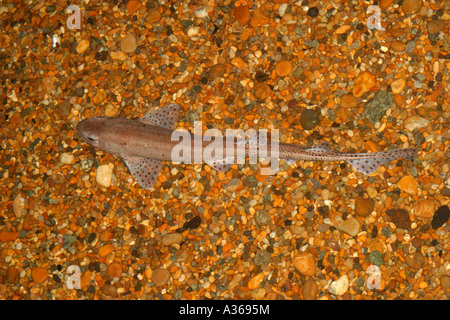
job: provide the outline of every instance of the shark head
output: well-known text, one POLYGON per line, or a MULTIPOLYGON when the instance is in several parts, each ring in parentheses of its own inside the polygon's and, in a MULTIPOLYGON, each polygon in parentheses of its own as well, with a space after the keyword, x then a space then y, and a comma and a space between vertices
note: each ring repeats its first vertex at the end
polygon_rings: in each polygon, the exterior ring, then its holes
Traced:
POLYGON ((100 148, 100 141, 102 137, 102 127, 104 127, 104 122, 102 118, 89 118, 91 119, 86 119, 78 123, 76 127, 78 132, 78 137, 85 142, 95 147, 100 148))
POLYGON ((98 148, 112 154, 121 155, 122 152, 127 143, 125 137, 121 134, 119 127, 114 119, 106 117, 97 117, 83 120, 77 124, 78 137, 85 142, 96 148, 98 148))

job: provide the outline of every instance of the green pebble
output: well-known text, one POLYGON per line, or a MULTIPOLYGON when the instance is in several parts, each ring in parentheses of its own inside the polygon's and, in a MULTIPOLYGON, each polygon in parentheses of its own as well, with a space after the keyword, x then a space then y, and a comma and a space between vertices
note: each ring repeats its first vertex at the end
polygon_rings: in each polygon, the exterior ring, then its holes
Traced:
POLYGON ((184 27, 188 27, 192 25, 194 23, 190 20, 183 20, 182 22, 181 20, 181 25, 184 27))
POLYGON ((293 75, 296 79, 298 79, 303 72, 303 68, 299 67, 298 67, 294 70, 293 75))
POLYGON ((383 264, 383 260, 381 252, 377 251, 379 250, 373 250, 369 255, 369 260, 371 263, 376 265, 379 266, 382 264, 383 264))
POLYGON ((197 85, 196 85, 192 87, 192 91, 196 93, 200 93, 201 91, 201 86, 197 85))
POLYGON ((391 235, 392 234, 388 227, 384 227, 381 232, 383 236, 386 236, 384 237, 389 238, 391 235))

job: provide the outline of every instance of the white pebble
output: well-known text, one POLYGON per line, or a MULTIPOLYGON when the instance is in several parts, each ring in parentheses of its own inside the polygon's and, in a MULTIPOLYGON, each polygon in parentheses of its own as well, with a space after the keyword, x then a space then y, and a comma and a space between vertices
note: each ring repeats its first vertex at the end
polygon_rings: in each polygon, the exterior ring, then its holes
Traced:
POLYGON ((200 27, 196 26, 193 26, 188 29, 187 34, 190 38, 195 38, 198 34, 200 30, 200 27))
POLYGON ((280 5, 278 10, 279 12, 279 16, 282 17, 283 17, 287 8, 287 3, 284 3, 280 5))
POLYGON ((342 295, 348 290, 349 282, 347 275, 343 275, 338 279, 332 282, 327 290, 331 293, 335 295, 342 295))
POLYGON ((63 164, 73 164, 74 162, 74 156, 72 154, 66 153, 62 153, 60 156, 60 162, 63 164))
POLYGON ((204 9, 206 8, 202 8, 200 9, 195 11, 195 16, 198 18, 204 18, 208 16, 208 12, 204 9))
POLYGON ((96 180, 98 184, 104 187, 110 187, 112 178, 112 170, 109 165, 102 165, 98 167, 96 171, 96 180))

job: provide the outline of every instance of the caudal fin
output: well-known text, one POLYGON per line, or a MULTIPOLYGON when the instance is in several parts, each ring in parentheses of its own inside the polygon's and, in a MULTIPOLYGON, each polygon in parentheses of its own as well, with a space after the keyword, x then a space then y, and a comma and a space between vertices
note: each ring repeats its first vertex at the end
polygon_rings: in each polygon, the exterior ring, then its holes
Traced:
POLYGON ((378 169, 382 164, 385 164, 400 158, 408 159, 412 159, 417 156, 418 148, 408 148, 406 149, 401 149, 385 151, 370 153, 367 154, 367 158, 364 158, 347 160, 347 162, 357 169, 358 171, 367 175, 372 173, 378 169))

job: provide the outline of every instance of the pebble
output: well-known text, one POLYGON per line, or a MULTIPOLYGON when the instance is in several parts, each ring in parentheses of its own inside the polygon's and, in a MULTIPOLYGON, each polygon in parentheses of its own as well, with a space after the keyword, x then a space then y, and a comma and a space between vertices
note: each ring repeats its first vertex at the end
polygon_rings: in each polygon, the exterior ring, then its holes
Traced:
POLYGON ((319 123, 320 121, 319 117, 319 113, 316 110, 312 109, 304 109, 300 117, 300 123, 305 130, 311 130, 315 128, 319 123))
POLYGON ((336 280, 332 282, 328 288, 328 290, 331 294, 335 295, 340 296, 347 292, 349 284, 349 280, 347 275, 342 275, 336 280))
POLYGON ((362 96, 365 93, 371 90, 371 89, 375 84, 376 79, 374 75, 368 71, 363 71, 355 80, 353 89, 352 90, 354 97, 358 98, 362 96))
POLYGON ((389 92, 385 91, 378 91, 372 99, 366 103, 364 107, 363 114, 370 122, 374 124, 380 121, 382 117, 383 117, 387 110, 395 105, 394 100, 392 96, 389 92))
POLYGON ((99 254, 101 257, 105 257, 109 254, 114 251, 114 246, 110 244, 106 245, 105 245, 99 248, 99 254))
POLYGON ((410 194, 416 194, 417 192, 418 187, 418 183, 416 179, 414 177, 410 176, 403 176, 398 183, 398 188, 401 190, 406 192, 410 194))
POLYGON ((425 259, 423 255, 419 252, 414 252, 416 253, 409 254, 405 259, 406 262, 408 266, 412 268, 417 269, 421 268, 424 264, 425 263, 425 259))
POLYGON ((403 41, 397 40, 395 40, 391 43, 391 47, 394 51, 399 52, 404 52, 406 47, 406 45, 403 41))
POLYGON ((250 289, 254 289, 258 288, 261 283, 264 279, 264 275, 261 273, 259 273, 251 278, 248 282, 248 288, 250 289))
POLYGON ((374 208, 375 202, 373 199, 367 198, 361 198, 363 197, 356 199, 355 206, 355 211, 357 215, 363 217, 367 217, 372 212, 374 208))
POLYGON ((111 279, 116 278, 120 278, 120 277, 122 273, 122 267, 120 263, 118 262, 111 262, 113 263, 109 264, 106 270, 106 275, 111 279))
POLYGON ((118 295, 117 288, 113 285, 109 284, 105 284, 101 289, 101 292, 106 295, 109 296, 113 297, 117 297, 118 295))
POLYGON ((307 10, 307 15, 313 18, 318 16, 319 12, 319 9, 316 7, 312 7, 307 10))
POLYGON ((256 300, 260 300, 263 299, 266 294, 266 290, 263 288, 257 288, 251 291, 251 297, 256 300))
POLYGON ((369 257, 369 261, 373 264, 379 266, 383 264, 383 258, 381 252, 377 250, 373 250, 375 251, 370 252, 369 257))
POLYGON ((435 213, 431 222, 431 225, 433 229, 437 229, 444 225, 446 223, 447 223, 450 216, 450 211, 449 206, 445 205, 439 207, 437 211, 435 213))
POLYGON ((11 242, 15 240, 18 237, 19 233, 17 232, 4 231, 0 231, 0 241, 3 242, 11 242))
POLYGON ((31 274, 32 278, 35 283, 39 284, 45 281, 48 277, 48 273, 46 269, 39 267, 34 267, 33 269, 32 267, 31 274))
POLYGON ((92 100, 94 104, 99 104, 107 99, 107 94, 105 90, 103 89, 98 89, 95 96, 94 96, 92 100))
POLYGON ((8 282, 11 284, 15 284, 17 281, 19 276, 19 272, 18 271, 14 266, 9 266, 7 270, 6 277, 7 282, 8 282))
POLYGON ((391 216, 392 222, 399 228, 405 229, 409 229, 411 226, 411 221, 409 215, 406 211, 402 209, 398 209, 393 212, 391 216))
POLYGON ((385 243, 382 239, 378 238, 377 238, 370 244, 369 248, 369 252, 378 251, 382 254, 386 253, 387 249, 387 247, 385 243))
POLYGON ((414 214, 417 216, 427 218, 433 217, 435 213, 435 204, 433 200, 429 199, 423 199, 418 201, 414 209, 414 214))
POLYGON ((423 4, 423 0, 404 0, 401 7, 402 7, 402 11, 407 15, 409 15, 417 13, 421 8, 423 4))
POLYGON ((311 253, 307 252, 301 252, 294 257, 293 262, 294 267, 296 268, 298 272, 304 275, 311 276, 315 275, 316 267, 314 259, 314 258, 311 253))
POLYGON ((162 237, 161 242, 164 245, 168 246, 181 243, 183 240, 183 235, 182 237, 181 233, 169 233, 171 234, 167 234, 162 237))
POLYGON ((317 296, 318 292, 318 287, 316 283, 313 279, 308 279, 303 286, 302 291, 303 299, 306 300, 315 300, 317 296))
POLYGON ((196 216, 186 222, 184 226, 188 229, 194 229, 198 228, 201 224, 202 220, 201 220, 200 216, 196 216))
POLYGON ((254 88, 254 94, 257 99, 261 100, 265 100, 270 96, 271 92, 270 86, 264 83, 257 83, 254 88))
POLYGON ((22 217, 23 214, 26 213, 25 207, 26 205, 26 200, 20 192, 14 199, 13 202, 13 210, 16 217, 18 218, 22 217))
POLYGON ((128 55, 122 51, 115 51, 110 53, 112 59, 114 60, 125 61, 129 59, 128 55))
POLYGON ((356 219, 352 218, 349 218, 345 220, 338 224, 337 229, 350 235, 351 236, 355 236, 359 233, 360 229, 360 224, 356 219))
POLYGON ((253 263, 257 266, 265 266, 269 265, 271 259, 271 255, 269 252, 260 250, 256 253, 254 258, 253 259, 253 263))
POLYGON ((96 170, 96 180, 99 185, 103 187, 109 187, 111 186, 112 176, 112 171, 111 167, 107 164, 104 165, 100 165, 96 170))
POLYGON ((404 127, 410 131, 414 131, 415 129, 419 129, 427 126, 428 125, 428 121, 427 119, 420 116, 410 116, 412 117, 408 117, 404 122, 404 127))
POLYGON ((271 217, 269 213, 265 210, 261 210, 257 211, 254 217, 256 223, 260 226, 265 226, 271 222, 271 217))
POLYGON ((69 153, 62 153, 60 156, 60 160, 61 164, 67 164, 67 165, 75 163, 75 162, 73 154, 69 153))
POLYGON ((441 32, 445 27, 445 23, 444 21, 439 19, 435 20, 434 19, 430 21, 429 21, 427 25, 427 27, 428 33, 433 34, 441 32))
POLYGON ((385 10, 395 1, 393 0, 382 0, 379 2, 379 6, 381 10, 385 10))
POLYGON ((170 273, 168 270, 161 268, 157 268, 159 269, 154 270, 152 274, 152 282, 157 286, 161 286, 167 283, 170 278, 170 273))
POLYGON ((116 107, 109 103, 108 103, 105 109, 105 116, 110 117, 114 117, 118 115, 119 111, 116 107))
POLYGON ((70 103, 69 100, 63 100, 63 101, 59 103, 56 107, 57 113, 61 118, 65 118, 66 117, 70 114, 71 108, 72 108, 70 103))
POLYGON ((250 24, 253 28, 261 27, 270 23, 270 19, 261 13, 260 10, 255 10, 251 19, 250 24))
POLYGON ((440 192, 441 194, 442 195, 446 197, 450 197, 450 188, 449 188, 445 186, 446 187, 442 188, 440 192))
POLYGON ((276 72, 278 76, 283 77, 287 76, 291 74, 293 69, 292 64, 290 61, 282 61, 276 64, 276 72))
POLYGON ((354 94, 344 94, 341 98, 341 106, 344 108, 353 108, 357 107, 358 103, 358 100, 352 95, 354 94))
POLYGON ((237 7, 233 10, 233 14, 237 22, 242 26, 246 25, 250 22, 251 16, 248 6, 243 5, 239 5, 241 6, 237 7))
POLYGON ((236 57, 231 60, 231 64, 238 68, 239 69, 244 70, 248 70, 248 63, 244 61, 241 57, 236 57))
POLYGON ((233 293, 242 300, 247 300, 251 299, 252 295, 252 290, 248 289, 250 288, 240 286, 236 286, 233 290, 233 293))
POLYGON ((406 80, 403 78, 401 78, 394 81, 390 84, 391 89, 393 94, 398 94, 402 92, 406 85, 406 80))
POLYGON ((158 23, 161 19, 161 15, 158 8, 155 9, 149 12, 146 18, 146 22, 150 24, 158 23))
POLYGON ((450 276, 445 275, 441 277, 441 283, 442 289, 448 294, 446 295, 450 294, 450 276))
POLYGON ((78 44, 76 48, 77 53, 80 54, 84 53, 89 47, 89 45, 90 45, 88 40, 82 39, 78 44))
POLYGON ((225 74, 226 70, 225 66, 222 64, 217 64, 213 66, 212 66, 209 71, 207 77, 209 81, 213 81, 217 78, 220 78, 225 74))
POLYGON ((128 11, 129 14, 132 15, 138 10, 140 9, 142 5, 140 0, 129 0, 126 5, 126 7, 128 11))
POLYGON ((121 50, 124 52, 129 53, 133 53, 136 49, 137 45, 136 44, 136 39, 134 35, 130 33, 121 39, 121 50))

